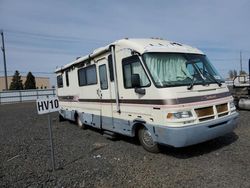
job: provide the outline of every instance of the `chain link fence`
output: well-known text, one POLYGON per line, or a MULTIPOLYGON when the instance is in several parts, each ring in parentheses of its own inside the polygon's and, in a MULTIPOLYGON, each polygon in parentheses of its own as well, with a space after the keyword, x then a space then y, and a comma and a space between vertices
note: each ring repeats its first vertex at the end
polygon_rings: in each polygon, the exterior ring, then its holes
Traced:
POLYGON ((29 101, 34 101, 39 98, 44 98, 48 96, 56 96, 56 90, 54 89, 37 89, 35 90, 18 90, 6 91, 0 92, 0 104, 7 103, 13 103, 29 101))

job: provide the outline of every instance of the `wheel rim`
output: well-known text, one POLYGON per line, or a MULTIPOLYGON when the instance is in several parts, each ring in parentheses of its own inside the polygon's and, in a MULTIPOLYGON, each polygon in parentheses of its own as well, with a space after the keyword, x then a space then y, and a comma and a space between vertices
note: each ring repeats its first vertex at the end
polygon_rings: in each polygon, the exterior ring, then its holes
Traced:
POLYGON ((155 144, 152 137, 150 132, 146 129, 144 129, 142 137, 144 144, 150 147, 154 146, 155 144))

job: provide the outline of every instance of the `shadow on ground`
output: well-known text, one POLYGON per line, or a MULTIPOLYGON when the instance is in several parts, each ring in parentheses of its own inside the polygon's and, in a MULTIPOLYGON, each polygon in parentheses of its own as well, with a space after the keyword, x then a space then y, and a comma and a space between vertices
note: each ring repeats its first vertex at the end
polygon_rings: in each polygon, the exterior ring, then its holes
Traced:
MULTIPOLYGON (((202 155, 213 152, 229 145, 233 143, 238 140, 238 136, 233 132, 231 133, 230 133, 212 140, 202 143, 191 146, 180 148, 175 148, 170 146, 160 145, 160 153, 175 157, 175 158, 186 159, 202 155)), ((121 135, 117 135, 114 139, 109 139, 115 142, 123 141, 139 146, 140 144, 138 139, 121 135)), ((87 129, 102 134, 102 132, 100 129, 96 129, 92 127, 87 126, 87 129)))
POLYGON ((202 155, 216 151, 233 143, 237 140, 238 140, 238 136, 233 132, 224 136, 202 143, 191 146, 186 147, 182 148, 172 148, 174 147, 161 146, 161 152, 167 155, 170 155, 174 157, 182 159, 186 159, 202 155))
MULTIPOLYGON (((202 155, 213 152, 229 145, 233 143, 238 140, 238 136, 233 132, 228 134, 209 141, 191 146, 180 148, 175 148, 170 146, 160 145, 160 153, 172 156, 178 158, 182 159, 186 159, 202 155)), ((122 140, 131 143, 131 144, 140 145, 138 139, 128 137, 124 136, 119 136, 117 140, 117 141, 122 140)))

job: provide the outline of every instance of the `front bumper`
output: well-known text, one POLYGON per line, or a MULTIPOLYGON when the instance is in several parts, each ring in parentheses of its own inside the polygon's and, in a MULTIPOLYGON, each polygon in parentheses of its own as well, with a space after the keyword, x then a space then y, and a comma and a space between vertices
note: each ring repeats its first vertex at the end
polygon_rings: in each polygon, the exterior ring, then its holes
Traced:
POLYGON ((239 114, 237 112, 228 116, 211 121, 207 122, 204 122, 197 124, 185 127, 169 127, 163 126, 155 127, 155 132, 156 136, 155 138, 158 143, 164 144, 176 147, 183 147, 196 144, 210 140, 226 134, 232 132, 237 125, 238 123, 239 118, 239 114))

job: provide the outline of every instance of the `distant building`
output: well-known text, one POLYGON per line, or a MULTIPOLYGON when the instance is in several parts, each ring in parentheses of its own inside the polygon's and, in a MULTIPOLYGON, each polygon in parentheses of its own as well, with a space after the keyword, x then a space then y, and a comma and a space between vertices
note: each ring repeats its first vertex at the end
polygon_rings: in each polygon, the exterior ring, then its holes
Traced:
MULTIPOLYGON (((36 83, 37 90, 38 89, 46 89, 50 88, 50 82, 48 77, 35 77, 36 83)), ((5 89, 5 78, 4 76, 0 76, 0 91, 6 90, 5 89)), ((8 90, 12 81, 13 76, 9 76, 7 77, 8 83, 8 90)), ((24 84, 26 80, 26 76, 21 76, 22 83, 24 84)))

